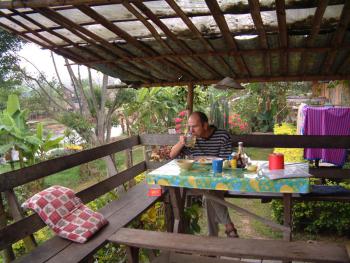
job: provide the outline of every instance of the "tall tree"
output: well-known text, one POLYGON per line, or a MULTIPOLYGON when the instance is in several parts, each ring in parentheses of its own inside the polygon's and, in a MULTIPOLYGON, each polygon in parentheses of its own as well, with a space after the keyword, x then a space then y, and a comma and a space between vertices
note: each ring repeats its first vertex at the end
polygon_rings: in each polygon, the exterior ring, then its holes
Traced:
POLYGON ((1 29, 0 30, 0 110, 6 109, 6 103, 8 95, 14 91, 16 85, 20 84, 21 81, 18 72, 13 70, 15 66, 17 66, 19 61, 16 52, 19 51, 23 43, 21 39, 16 36, 9 33, 1 29))

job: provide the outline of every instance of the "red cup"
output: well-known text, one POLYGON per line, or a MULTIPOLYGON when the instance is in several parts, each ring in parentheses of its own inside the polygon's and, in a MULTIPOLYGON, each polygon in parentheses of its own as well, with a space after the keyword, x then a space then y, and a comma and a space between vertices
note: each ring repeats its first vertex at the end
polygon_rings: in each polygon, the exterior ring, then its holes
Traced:
POLYGON ((284 169, 284 155, 280 153, 272 153, 271 155, 270 153, 268 160, 269 158, 269 169, 271 170, 284 169))

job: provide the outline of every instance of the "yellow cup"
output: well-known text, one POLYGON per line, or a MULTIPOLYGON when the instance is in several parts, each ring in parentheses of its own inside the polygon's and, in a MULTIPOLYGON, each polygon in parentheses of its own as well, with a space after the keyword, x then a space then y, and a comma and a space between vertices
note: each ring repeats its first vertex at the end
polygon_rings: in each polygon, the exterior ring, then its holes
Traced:
POLYGON ((230 162, 231 166, 232 169, 236 169, 237 167, 237 160, 236 159, 232 159, 230 162))

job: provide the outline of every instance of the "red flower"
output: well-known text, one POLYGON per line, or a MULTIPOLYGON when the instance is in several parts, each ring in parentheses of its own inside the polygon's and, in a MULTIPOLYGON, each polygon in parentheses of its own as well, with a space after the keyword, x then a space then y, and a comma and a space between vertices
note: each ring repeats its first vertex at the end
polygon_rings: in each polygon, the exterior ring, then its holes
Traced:
POLYGON ((181 123, 183 119, 181 118, 175 118, 175 123, 181 123))
POLYGON ((176 124, 175 127, 175 129, 181 129, 182 125, 180 124, 176 124))
POLYGON ((181 111, 178 115, 179 117, 183 117, 187 115, 187 111, 185 110, 183 111, 181 111))

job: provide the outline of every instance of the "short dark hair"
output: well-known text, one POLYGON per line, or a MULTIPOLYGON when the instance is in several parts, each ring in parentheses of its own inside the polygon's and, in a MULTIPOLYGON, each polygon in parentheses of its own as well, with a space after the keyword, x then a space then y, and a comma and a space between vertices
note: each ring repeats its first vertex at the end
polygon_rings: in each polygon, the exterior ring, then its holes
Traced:
POLYGON ((205 113, 198 111, 196 111, 191 114, 192 115, 197 115, 199 117, 200 121, 202 124, 210 122, 208 120, 208 118, 205 113))

